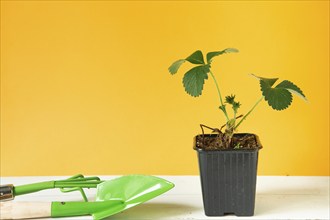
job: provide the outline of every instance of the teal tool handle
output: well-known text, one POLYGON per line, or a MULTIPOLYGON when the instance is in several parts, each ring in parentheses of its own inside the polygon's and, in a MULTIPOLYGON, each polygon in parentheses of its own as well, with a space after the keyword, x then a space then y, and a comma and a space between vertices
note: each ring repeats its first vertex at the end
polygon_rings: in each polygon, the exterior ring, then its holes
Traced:
POLYGON ((30 184, 23 185, 19 186, 15 186, 13 190, 14 194, 14 196, 22 195, 30 193, 36 192, 47 189, 51 189, 55 187, 55 181, 49 181, 45 182, 42 182, 30 184))
POLYGON ((93 215, 95 220, 95 216, 100 216, 98 215, 105 211, 113 209, 115 210, 120 209, 124 206, 124 202, 121 200, 110 200, 106 201, 86 202, 52 202, 51 209, 51 217, 67 217, 76 216, 93 215))

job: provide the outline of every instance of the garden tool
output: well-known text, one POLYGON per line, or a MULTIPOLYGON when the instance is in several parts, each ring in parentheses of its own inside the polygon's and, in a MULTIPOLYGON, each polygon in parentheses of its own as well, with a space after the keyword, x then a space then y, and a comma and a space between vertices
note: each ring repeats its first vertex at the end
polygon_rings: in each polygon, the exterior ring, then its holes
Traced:
POLYGON ((141 175, 128 175, 100 183, 97 187, 97 191, 95 201, 84 201, 78 202, 74 201, 62 202, 43 202, 39 203, 23 202, 2 202, 0 208, 1 212, 0 219, 15 219, 30 218, 53 217, 64 217, 77 216, 92 215, 94 220, 102 219, 118 213, 147 201, 164 193, 174 187, 174 184, 158 177, 141 175))
POLYGON ((84 200, 88 201, 85 193, 84 192, 83 188, 96 188, 98 184, 102 182, 99 177, 85 177, 80 174, 73 176, 66 180, 50 181, 36 183, 23 185, 19 186, 13 186, 12 184, 0 186, 0 202, 4 201, 13 200, 15 196, 17 196, 31 193, 36 192, 47 189, 60 188, 61 192, 65 192, 80 191, 84 200))

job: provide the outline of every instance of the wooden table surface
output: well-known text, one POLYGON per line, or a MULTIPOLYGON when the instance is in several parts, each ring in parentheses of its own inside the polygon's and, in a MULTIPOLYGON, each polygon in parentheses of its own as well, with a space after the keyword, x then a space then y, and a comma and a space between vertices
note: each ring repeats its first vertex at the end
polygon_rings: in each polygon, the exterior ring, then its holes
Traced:
MULTIPOLYGON (((159 220, 174 220, 215 219, 315 219, 330 219, 329 208, 329 189, 330 185, 329 176, 325 177, 279 176, 258 176, 257 185, 255 215, 252 217, 237 217, 232 215, 223 217, 207 217, 204 215, 199 176, 158 176, 174 183, 175 187, 166 193, 145 203, 132 208, 108 218, 110 220, 122 220, 126 219, 131 220, 159 220)), ((46 190, 31 194, 19 196, 15 198, 14 202, 23 201, 80 201, 81 197, 78 192, 66 193, 62 193, 56 188, 51 190, 46 190)), ((0 183, 1 185, 10 183, 16 185, 52 180, 64 179, 68 177, 0 177, 0 183)), ((91 216, 80 217, 60 218, 61 219, 92 219, 91 216)), ((95 189, 85 190, 91 199, 95 194, 95 189)), ((104 180, 109 180, 118 176, 99 176, 104 180)))

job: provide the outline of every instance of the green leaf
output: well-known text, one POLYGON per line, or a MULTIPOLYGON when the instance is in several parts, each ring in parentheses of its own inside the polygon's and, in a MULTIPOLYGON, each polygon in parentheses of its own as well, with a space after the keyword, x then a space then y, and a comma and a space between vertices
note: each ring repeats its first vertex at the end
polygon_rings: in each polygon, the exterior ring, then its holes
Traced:
POLYGON ((226 105, 222 105, 218 107, 220 108, 219 109, 223 111, 224 112, 226 112, 226 105))
POLYGON ((235 48, 228 48, 224 50, 226 54, 227 53, 235 53, 239 52, 239 50, 235 48))
POLYGON ((263 82, 267 83, 271 88, 274 84, 278 79, 279 78, 265 78, 257 76, 253 74, 250 74, 260 80, 265 81, 263 82))
POLYGON ((235 112, 237 112, 237 111, 240 107, 241 106, 240 102, 235 102, 231 105, 234 107, 232 107, 235 112))
POLYGON ((283 81, 275 87, 278 88, 282 88, 286 89, 292 93, 298 95, 298 96, 306 101, 307 101, 307 100, 301 89, 297 86, 291 82, 287 80, 285 80, 283 81))
POLYGON ((273 88, 272 87, 272 86, 277 79, 270 79, 259 77, 258 77, 260 80, 260 84, 262 93, 265 98, 265 99, 272 108, 276 110, 281 110, 285 109, 290 106, 290 105, 292 101, 292 93, 297 95, 301 98, 305 100, 307 100, 301 89, 290 81, 286 80, 283 81, 273 88))
POLYGON ((268 81, 260 80, 260 84, 262 93, 265 98, 265 99, 272 108, 276 110, 283 110, 290 106, 290 105, 292 101, 292 96, 290 92, 286 89, 282 88, 271 88, 271 86, 266 82, 268 81))
POLYGON ((233 148, 235 149, 239 149, 243 147, 244 146, 240 145, 240 143, 237 143, 235 147, 233 148))
POLYGON ((226 96, 225 99, 226 101, 225 102, 229 104, 233 104, 235 100, 235 95, 229 95, 231 96, 226 96))
POLYGON ((223 55, 221 54, 227 53, 231 53, 238 52, 240 51, 234 48, 227 48, 227 49, 220 51, 209 52, 207 55, 207 63, 209 64, 211 63, 213 58, 216 56, 223 55))
POLYGON ((201 51, 199 50, 196 51, 185 59, 187 61, 194 64, 205 64, 204 61, 203 55, 201 51))
POLYGON ((182 59, 175 61, 168 69, 169 71, 172 75, 176 73, 177 73, 177 72, 180 67, 185 61, 184 59, 182 59))
POLYGON ((235 101, 235 97, 237 96, 234 95, 229 95, 231 96, 226 96, 225 99, 225 103, 229 103, 228 104, 232 105, 233 110, 235 111, 233 112, 237 112, 237 111, 241 105, 240 103, 235 101))
POLYGON ((197 97, 202 94, 203 87, 205 79, 208 79, 208 75, 207 74, 209 71, 209 66, 205 65, 201 65, 203 66, 197 66, 191 69, 187 72, 185 74, 183 78, 183 84, 186 92, 190 95, 194 97, 197 97))

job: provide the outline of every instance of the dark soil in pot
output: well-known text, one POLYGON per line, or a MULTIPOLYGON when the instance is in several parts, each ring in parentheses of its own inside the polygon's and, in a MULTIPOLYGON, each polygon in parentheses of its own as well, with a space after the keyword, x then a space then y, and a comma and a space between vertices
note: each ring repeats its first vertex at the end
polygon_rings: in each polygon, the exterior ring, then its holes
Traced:
POLYGON ((222 134, 210 134, 200 135, 196 136, 196 144, 194 147, 205 150, 220 150, 241 149, 261 149, 262 147, 258 138, 256 135, 247 133, 243 133, 241 134, 236 134, 232 137, 230 145, 228 149, 221 145, 221 143, 220 139, 222 138, 222 134))

